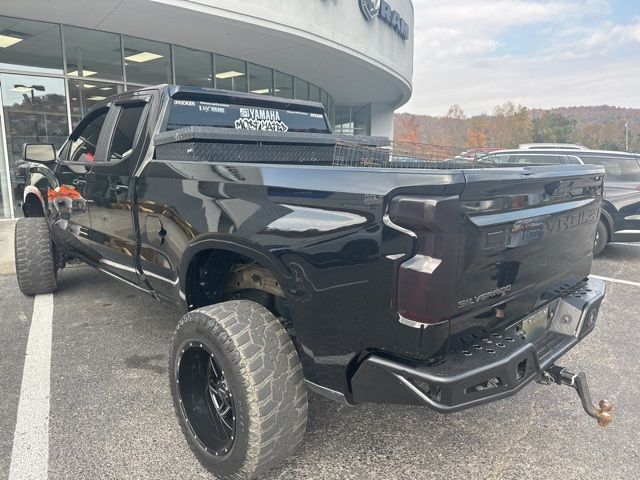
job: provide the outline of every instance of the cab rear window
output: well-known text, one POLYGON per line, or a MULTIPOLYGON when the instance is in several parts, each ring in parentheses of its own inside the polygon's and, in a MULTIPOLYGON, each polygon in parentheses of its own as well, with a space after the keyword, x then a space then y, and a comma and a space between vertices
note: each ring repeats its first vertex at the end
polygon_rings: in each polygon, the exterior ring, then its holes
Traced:
POLYGON ((325 118, 321 113, 304 112, 286 109, 268 108, 192 100, 173 99, 167 125, 167 131, 190 126, 216 127, 258 131, 322 133, 331 133, 325 118))

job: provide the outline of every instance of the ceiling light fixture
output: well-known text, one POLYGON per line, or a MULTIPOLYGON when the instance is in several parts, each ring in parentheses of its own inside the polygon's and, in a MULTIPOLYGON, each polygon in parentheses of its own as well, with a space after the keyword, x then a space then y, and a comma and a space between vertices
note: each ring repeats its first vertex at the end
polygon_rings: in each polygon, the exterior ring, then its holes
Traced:
POLYGON ((245 74, 240 72, 231 70, 231 71, 224 72, 216 74, 216 78, 221 79, 236 78, 234 77, 244 76, 245 74))
MULTIPOLYGON (((84 77, 88 77, 96 74, 97 72, 89 70, 83 70, 82 72, 82 76, 84 77)), ((69 72, 68 75, 71 76, 80 76, 78 70, 74 70, 76 71, 69 72)))
POLYGON ((165 56, 146 51, 135 54, 131 55, 125 57, 126 60, 129 60, 134 62, 141 63, 161 58, 165 56))
POLYGON ((105 99, 108 97, 100 96, 90 96, 92 97, 88 97, 87 100, 98 101, 100 101, 105 99))
MULTIPOLYGON (((265 88, 263 89, 251 90, 251 93, 262 94, 266 94, 272 91, 271 90, 270 88, 265 88)), ((280 92, 282 90, 278 89, 276 89, 275 88, 274 93, 280 92)))
POLYGON ((6 48, 16 44, 20 42, 24 39, 17 37, 4 35, 0 34, 0 48, 6 48))

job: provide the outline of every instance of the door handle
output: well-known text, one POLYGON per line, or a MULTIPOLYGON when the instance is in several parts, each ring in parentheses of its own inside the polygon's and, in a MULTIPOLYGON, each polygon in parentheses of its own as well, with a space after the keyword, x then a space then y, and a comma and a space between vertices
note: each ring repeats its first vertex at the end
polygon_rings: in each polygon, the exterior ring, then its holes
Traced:
POLYGON ((109 188, 117 194, 119 194, 124 193, 128 191, 128 187, 126 185, 118 184, 117 185, 113 185, 109 188))

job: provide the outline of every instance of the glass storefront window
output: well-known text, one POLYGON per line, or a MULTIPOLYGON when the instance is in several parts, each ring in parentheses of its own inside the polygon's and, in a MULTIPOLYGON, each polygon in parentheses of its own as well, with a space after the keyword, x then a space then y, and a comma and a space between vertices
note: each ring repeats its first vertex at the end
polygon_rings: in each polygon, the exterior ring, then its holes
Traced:
POLYGON ((170 48, 168 44, 126 36, 123 37, 124 47, 124 56, 127 81, 135 83, 150 84, 171 83, 172 76, 171 72, 170 53, 170 48))
POLYGON ((9 174, 16 202, 21 202, 23 195, 25 178, 27 173, 27 164, 22 161, 22 147, 24 143, 53 143, 56 148, 60 148, 68 135, 68 124, 64 80, 60 78, 54 78, 24 75, 0 74, 0 85, 2 93, 3 111, 10 170, 9 174))
POLYGON ((335 122, 334 129, 335 133, 340 134, 353 134, 353 126, 351 120, 350 111, 350 107, 344 107, 336 107, 335 112, 335 122))
POLYGON ((321 92, 321 98, 320 100, 324 107, 326 112, 327 112, 328 114, 329 110, 328 93, 323 90, 321 92))
POLYGON ((69 101, 71 113, 72 129, 76 126, 84 115, 96 104, 104 99, 123 91, 122 85, 113 83, 97 82, 89 80, 69 80, 69 101))
POLYGON ((294 98, 302 100, 309 100, 309 83, 296 77, 294 80, 294 98))
POLYGON ((116 34, 75 27, 63 26, 63 32, 65 45, 67 68, 67 75, 71 77, 97 78, 110 80, 123 81, 123 75, 120 35, 116 34))
POLYGON ((273 70, 256 64, 248 63, 248 74, 249 88, 251 93, 266 95, 273 95, 273 70))
POLYGON ((335 100, 330 95, 329 99, 330 105, 330 110, 331 116, 330 114, 332 125, 336 124, 335 123, 335 100))
POLYGON ((215 68, 216 88, 220 89, 247 92, 247 87, 246 62, 237 59, 215 54, 215 68))
MULTIPOLYGON (((0 219, 11 217, 12 208, 9 185, 10 186, 8 173, 9 171, 8 164, 1 141, 0 139, 0 219)), ((3 120, 0 116, 0 131, 1 131, 3 120)))
POLYGON ((0 69, 22 70, 31 72, 54 73, 59 74, 63 73, 62 58, 62 48, 60 30, 60 25, 0 16, 0 69))
POLYGON ((320 88, 312 84, 310 84, 309 93, 309 98, 311 101, 320 102, 320 88))
POLYGON ((213 87, 212 64, 212 54, 210 53, 191 49, 178 46, 174 46, 175 78, 175 83, 181 85, 191 85, 205 87, 213 87))
POLYGON ((280 97, 289 98, 293 98, 293 76, 277 71, 274 72, 275 80, 275 95, 280 97))
POLYGON ((370 116, 369 107, 365 105, 366 106, 335 106, 335 119, 334 130, 336 134, 353 135, 369 135, 370 116))

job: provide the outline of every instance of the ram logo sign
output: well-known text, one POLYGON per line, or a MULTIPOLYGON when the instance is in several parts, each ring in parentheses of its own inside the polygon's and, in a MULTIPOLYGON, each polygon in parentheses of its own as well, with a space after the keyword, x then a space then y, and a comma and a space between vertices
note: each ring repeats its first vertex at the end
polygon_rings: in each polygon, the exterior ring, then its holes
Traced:
POLYGON ((368 21, 373 19, 374 17, 378 17, 396 31, 400 37, 406 40, 409 38, 409 26, 405 20, 388 4, 386 0, 358 0, 360 8, 364 16, 368 21))
POLYGON ((367 20, 370 20, 376 16, 377 16, 380 9, 381 0, 359 0, 360 8, 363 14, 367 20))

